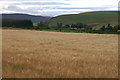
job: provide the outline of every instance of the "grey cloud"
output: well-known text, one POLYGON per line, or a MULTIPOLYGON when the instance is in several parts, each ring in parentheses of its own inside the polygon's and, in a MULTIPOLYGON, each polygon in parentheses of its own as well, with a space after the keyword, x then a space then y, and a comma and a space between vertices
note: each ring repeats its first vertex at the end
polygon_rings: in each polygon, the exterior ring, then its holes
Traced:
MULTIPOLYGON (((71 13, 71 11, 43 11, 40 8, 33 8, 33 7, 32 8, 26 8, 26 9, 23 9, 17 6, 9 6, 8 8, 5 9, 10 10, 11 11, 19 12, 20 13, 40 14, 40 15, 44 15, 44 16, 55 16, 56 15, 64 14, 64 13, 71 13), (41 10, 41 12, 39 12, 41 10), (39 10, 39 11, 38 10, 39 10)), ((72 11, 72 12, 76 12, 79 13, 83 11, 72 11)))
POLYGON ((81 9, 89 9, 93 10, 102 9, 113 8, 110 6, 106 6, 108 7, 104 6, 102 7, 81 7, 83 8, 77 7, 57 7, 54 9, 61 9, 68 10, 81 9))
POLYGON ((8 6, 8 8, 6 8, 6 10, 18 12, 23 13, 23 12, 26 13, 40 13, 37 11, 41 9, 37 8, 29 8, 23 9, 17 6, 8 6))
POLYGON ((14 11, 18 10, 16 11, 21 11, 22 9, 20 7, 14 6, 9 6, 5 9, 14 11))
POLYGON ((27 2, 19 3, 15 3, 15 5, 70 5, 67 3, 58 2, 54 2, 50 1, 52 2, 27 2))
MULTIPOLYGON (((71 11, 49 11, 45 12, 42 12, 41 15, 50 16, 56 16, 64 14, 68 13, 67 14, 69 13, 70 15, 71 13, 71 11)), ((79 13, 84 12, 86 11, 72 11, 72 13, 79 13)))
POLYGON ((42 10, 47 9, 52 9, 50 10, 55 9, 70 10, 75 10, 75 9, 79 10, 83 9, 96 10, 105 10, 110 8, 114 8, 114 6, 108 6, 110 5, 98 7, 65 7, 67 6, 62 7, 58 5, 59 6, 53 6, 43 7, 40 9, 44 9, 42 10))
MULTIPOLYGON (((29 7, 24 9, 19 7, 19 6, 23 6, 21 4, 27 4, 25 3, 18 3, 20 4, 17 3, 14 5, 10 5, 6 8, 4 9, 6 10, 13 11, 21 13, 25 13, 36 14, 40 14, 46 16, 52 16, 64 14, 69 13, 69 14, 73 12, 77 13, 86 12, 87 12, 87 9, 90 9, 90 11, 101 11, 106 10, 110 8, 113 8, 115 6, 108 6, 108 5, 100 7, 81 7, 83 8, 79 7, 69 7, 69 5, 67 6, 59 6, 62 4, 67 5, 63 3, 55 3, 50 2, 49 4, 49 2, 45 3, 47 2, 43 3, 45 2, 41 3, 40 2, 38 3, 35 2, 30 4, 36 5, 36 4, 39 5, 37 4, 42 5, 48 5, 46 4, 53 5, 54 4, 54 6, 50 6, 44 7, 45 6, 37 7, 29 7), (54 9, 63 9, 61 11, 51 11, 53 10, 54 9), (47 9, 50 10, 52 10, 50 11, 43 11, 47 9), (82 11, 82 9, 86 9, 86 11, 82 11)), ((27 3, 28 4, 29 6, 29 3, 27 3)))

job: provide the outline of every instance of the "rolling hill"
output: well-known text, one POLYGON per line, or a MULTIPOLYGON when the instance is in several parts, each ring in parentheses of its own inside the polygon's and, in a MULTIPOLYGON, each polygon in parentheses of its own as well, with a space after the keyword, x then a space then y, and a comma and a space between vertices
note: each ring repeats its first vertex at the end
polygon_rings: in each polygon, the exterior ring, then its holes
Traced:
POLYGON ((25 14, 20 14, 16 13, 18 14, 2 14, 2 19, 14 19, 23 20, 27 19, 28 20, 32 20, 33 24, 34 23, 42 21, 46 21, 50 19, 51 17, 38 16, 25 14))
POLYGON ((97 26, 95 27, 104 25, 109 24, 116 25, 118 21, 118 11, 97 11, 95 12, 89 12, 77 14, 74 14, 62 15, 54 17, 49 20, 50 25, 55 25, 59 22, 63 23, 63 25, 67 24, 71 24, 79 22, 84 23, 90 25, 97 26))

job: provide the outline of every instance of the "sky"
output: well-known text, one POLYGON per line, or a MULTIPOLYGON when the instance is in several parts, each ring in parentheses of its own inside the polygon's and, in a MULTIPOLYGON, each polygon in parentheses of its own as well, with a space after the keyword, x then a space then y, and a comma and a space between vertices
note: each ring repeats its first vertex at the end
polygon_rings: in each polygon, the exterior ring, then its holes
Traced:
POLYGON ((55 16, 67 14, 76 14, 85 12, 98 11, 117 11, 118 9, 118 4, 119 0, 0 0, 0 13, 21 13, 34 15, 49 16, 55 16))

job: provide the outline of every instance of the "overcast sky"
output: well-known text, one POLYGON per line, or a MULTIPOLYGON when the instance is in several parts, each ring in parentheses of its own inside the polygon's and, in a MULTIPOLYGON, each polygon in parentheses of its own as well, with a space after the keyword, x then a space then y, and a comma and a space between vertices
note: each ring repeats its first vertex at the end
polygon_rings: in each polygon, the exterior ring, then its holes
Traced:
POLYGON ((119 0, 0 0, 0 9, 1 7, 0 12, 3 13, 24 13, 36 15, 49 16, 55 16, 65 14, 73 14, 86 12, 95 11, 111 11, 111 10, 113 11, 118 10, 118 4, 119 0))

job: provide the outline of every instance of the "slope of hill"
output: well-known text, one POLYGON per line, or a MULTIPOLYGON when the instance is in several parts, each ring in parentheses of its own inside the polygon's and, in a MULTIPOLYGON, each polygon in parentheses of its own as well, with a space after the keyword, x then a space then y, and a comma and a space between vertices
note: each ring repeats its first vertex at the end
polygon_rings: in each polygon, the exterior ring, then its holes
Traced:
POLYGON ((50 21, 49 19, 50 25, 55 25, 59 22, 63 23, 64 24, 70 24, 79 22, 92 25, 93 24, 95 24, 95 26, 109 24, 109 23, 113 25, 116 25, 118 21, 117 19, 118 15, 118 11, 98 11, 94 12, 89 12, 77 14, 72 14, 57 16, 55 17, 50 19, 50 21))
POLYGON ((25 14, 2 14, 2 19, 15 19, 22 20, 27 19, 28 20, 32 20, 33 24, 34 23, 42 21, 46 21, 50 19, 51 17, 37 16, 25 14))

